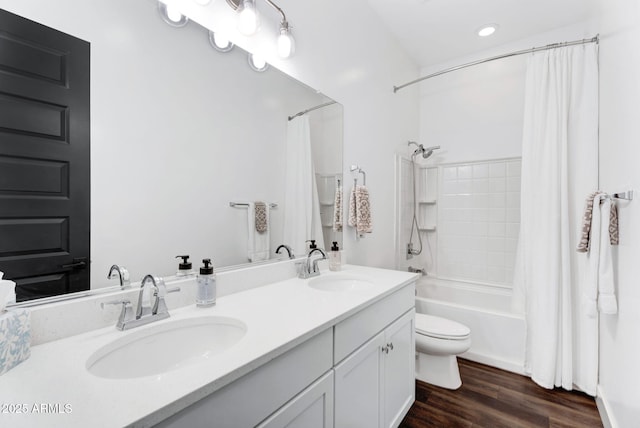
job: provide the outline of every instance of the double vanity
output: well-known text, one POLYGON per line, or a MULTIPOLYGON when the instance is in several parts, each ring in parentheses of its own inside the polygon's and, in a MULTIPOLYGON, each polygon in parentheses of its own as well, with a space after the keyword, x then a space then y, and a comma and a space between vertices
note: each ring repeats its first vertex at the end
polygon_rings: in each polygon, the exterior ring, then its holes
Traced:
POLYGON ((308 279, 296 278, 293 261, 220 273, 218 277, 219 296, 215 307, 198 309, 194 304, 195 278, 166 283, 182 290, 166 297, 170 317, 126 331, 115 329, 119 307, 100 309, 101 303, 114 300, 114 295, 98 295, 42 309, 34 308, 32 315, 34 342, 31 358, 0 377, 0 402, 25 410, 0 413, 0 424, 6 426, 120 427, 125 426, 196 427, 205 426, 228 427, 340 427, 344 426, 397 427, 414 400, 414 293, 416 274, 348 265, 339 272, 322 271, 321 275, 308 279), (83 306, 72 315, 65 313, 69 305, 83 306))

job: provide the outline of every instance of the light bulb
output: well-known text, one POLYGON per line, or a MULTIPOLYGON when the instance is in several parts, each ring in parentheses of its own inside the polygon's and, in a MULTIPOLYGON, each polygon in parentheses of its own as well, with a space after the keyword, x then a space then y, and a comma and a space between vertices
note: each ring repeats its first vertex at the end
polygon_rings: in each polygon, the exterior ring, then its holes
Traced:
POLYGON ((183 19, 183 15, 180 12, 175 6, 171 5, 167 5, 166 8, 166 14, 169 19, 173 22, 175 23, 179 23, 183 19))
POLYGON ((219 33, 214 33, 214 42, 219 48, 224 49, 228 47, 230 43, 230 41, 219 33))
POLYGON ((209 30, 209 40, 212 46, 217 50, 221 52, 227 52, 231 51, 234 45, 228 38, 221 34, 209 30))
POLYGON ((282 26, 280 30, 280 34, 277 40, 277 47, 278 55, 282 58, 289 58, 293 54, 294 50, 294 40, 288 27, 289 26, 282 26))
POLYGON ((254 54, 249 54, 249 63, 252 69, 259 72, 265 71, 268 67, 268 64, 267 64, 265 59, 258 55, 254 54))
POLYGON ((258 28, 258 16, 254 0, 243 0, 238 9, 239 12, 238 17, 238 30, 243 34, 249 36, 255 34, 258 28))
POLYGON ((163 1, 158 1, 158 10, 163 20, 168 24, 173 27, 183 27, 188 23, 189 19, 181 13, 179 9, 174 5, 168 5, 162 2, 163 1))

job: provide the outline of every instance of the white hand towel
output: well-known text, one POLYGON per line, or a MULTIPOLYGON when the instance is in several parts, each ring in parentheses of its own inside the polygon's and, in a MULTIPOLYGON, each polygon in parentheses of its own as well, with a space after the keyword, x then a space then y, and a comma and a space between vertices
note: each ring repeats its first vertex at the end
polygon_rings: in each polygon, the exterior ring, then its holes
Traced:
POLYGON ((600 250, 598 272, 598 308, 601 313, 606 314, 617 314, 617 303, 615 293, 614 277, 613 273, 611 247, 612 244, 610 236, 610 216, 613 211, 612 208, 613 201, 609 198, 605 198, 601 205, 600 240, 600 250))
POLYGON ((609 228, 611 208, 611 200, 603 194, 598 194, 594 196, 588 254, 589 274, 583 290, 583 304, 587 315, 594 319, 599 311, 605 314, 617 314, 617 304, 614 292, 614 283, 611 254, 611 243, 609 233, 609 228))
MULTIPOLYGON (((267 226, 267 230, 261 233, 256 231, 255 207, 255 203, 250 202, 247 210, 248 216, 248 245, 248 258, 249 262, 268 260, 270 256, 270 227, 267 226)), ((269 225, 270 210, 269 203, 266 204, 266 224, 269 225)))

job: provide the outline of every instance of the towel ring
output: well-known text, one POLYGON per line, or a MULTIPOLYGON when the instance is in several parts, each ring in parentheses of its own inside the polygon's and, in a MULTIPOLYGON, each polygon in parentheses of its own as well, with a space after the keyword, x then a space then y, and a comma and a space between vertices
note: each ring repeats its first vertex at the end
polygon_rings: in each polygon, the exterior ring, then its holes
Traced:
MULTIPOLYGON (((361 169, 358 165, 351 165, 350 171, 353 172, 357 171, 357 173, 361 173, 363 176, 363 185, 367 186, 366 185, 366 175, 365 171, 361 169)), ((355 183, 357 183, 357 178, 353 180, 355 180, 355 183)))

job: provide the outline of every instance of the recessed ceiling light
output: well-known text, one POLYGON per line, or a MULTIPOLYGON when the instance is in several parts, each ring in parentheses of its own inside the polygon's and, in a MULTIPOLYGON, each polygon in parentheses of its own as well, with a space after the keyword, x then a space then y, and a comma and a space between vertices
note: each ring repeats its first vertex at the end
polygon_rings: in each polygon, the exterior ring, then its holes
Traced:
POLYGON ((499 25, 497 24, 488 24, 484 25, 480 28, 477 31, 478 36, 482 37, 486 37, 491 35, 495 33, 499 27, 499 25))

